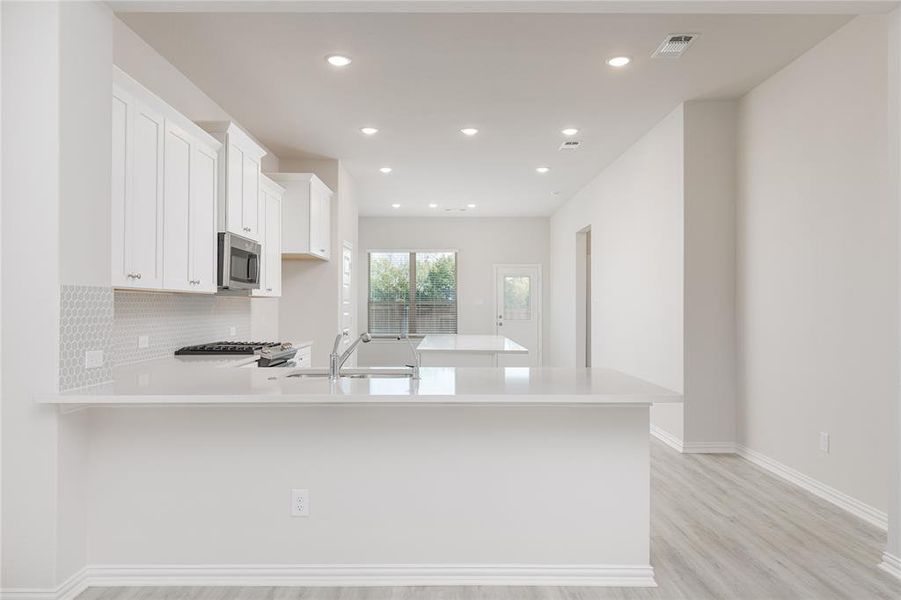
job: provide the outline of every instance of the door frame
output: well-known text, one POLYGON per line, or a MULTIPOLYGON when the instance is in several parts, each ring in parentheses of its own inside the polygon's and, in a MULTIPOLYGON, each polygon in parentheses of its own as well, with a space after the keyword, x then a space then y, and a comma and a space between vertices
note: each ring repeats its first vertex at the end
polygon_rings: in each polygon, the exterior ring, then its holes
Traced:
POLYGON ((538 293, 533 295, 533 299, 537 299, 538 317, 538 358, 537 363, 539 367, 543 365, 543 273, 542 264, 538 263, 503 263, 499 264, 493 264, 493 279, 492 283, 493 291, 493 307, 492 319, 495 323, 495 334, 500 335, 497 326, 497 318, 493 316, 498 310, 498 277, 500 269, 509 268, 534 268, 537 272, 537 281, 538 293))

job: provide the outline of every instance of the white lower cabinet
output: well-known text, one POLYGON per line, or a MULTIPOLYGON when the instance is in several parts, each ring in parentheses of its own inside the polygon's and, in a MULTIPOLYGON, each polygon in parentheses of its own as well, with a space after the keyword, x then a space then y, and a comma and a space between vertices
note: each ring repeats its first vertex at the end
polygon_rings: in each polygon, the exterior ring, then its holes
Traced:
POLYGON ((285 190, 266 176, 262 176, 261 185, 261 197, 259 218, 262 247, 260 288, 252 291, 253 296, 272 297, 280 297, 282 286, 282 203, 285 190))
POLYGON ((112 285, 117 288, 216 293, 216 214, 219 142, 119 70, 114 73, 112 144, 112 194, 111 205, 112 227, 112 285))

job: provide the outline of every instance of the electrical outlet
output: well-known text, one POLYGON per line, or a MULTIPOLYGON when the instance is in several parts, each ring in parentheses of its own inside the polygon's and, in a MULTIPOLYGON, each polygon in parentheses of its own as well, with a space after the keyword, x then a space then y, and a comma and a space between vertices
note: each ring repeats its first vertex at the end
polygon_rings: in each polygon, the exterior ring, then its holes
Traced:
POLYGON ((145 335, 142 335, 138 336, 138 348, 141 349, 145 349, 149 347, 149 336, 145 335))
POLYGON ((824 452, 829 453, 830 447, 830 443, 829 434, 826 432, 820 432, 819 437, 819 449, 824 452))
POLYGON ((230 326, 229 329, 229 336, 233 336, 232 337, 236 336, 237 328, 234 326, 230 326))
POLYGON ((92 351, 85 351, 85 368, 88 369, 102 367, 104 363, 104 356, 102 350, 96 350, 92 351))
POLYGON ((310 513, 310 507, 309 490, 305 489, 291 489, 291 516, 296 517, 308 517, 310 513))

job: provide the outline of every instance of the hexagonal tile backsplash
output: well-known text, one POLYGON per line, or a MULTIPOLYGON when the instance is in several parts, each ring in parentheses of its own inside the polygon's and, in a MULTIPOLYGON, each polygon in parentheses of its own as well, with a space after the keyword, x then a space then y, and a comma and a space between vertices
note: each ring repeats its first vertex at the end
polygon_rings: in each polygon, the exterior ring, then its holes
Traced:
POLYGON ((111 376, 111 366, 110 362, 114 316, 113 290, 111 288, 87 286, 73 286, 63 285, 60 291, 60 348, 59 383, 61 391, 101 383, 109 380, 111 376), (99 350, 105 354, 102 367, 87 369, 85 363, 85 352, 99 350))
POLYGON ((246 297, 230 297, 147 292, 121 291, 92 286, 61 286, 60 339, 60 390, 69 390, 110 381, 112 368, 119 365, 166 357, 182 346, 226 339, 249 340, 251 327, 250 299, 246 297), (103 367, 85 369, 85 352, 102 349, 104 356, 103 367), (139 349, 139 336, 148 336, 148 347, 139 349), (236 330, 235 336, 229 335, 232 327, 236 330))

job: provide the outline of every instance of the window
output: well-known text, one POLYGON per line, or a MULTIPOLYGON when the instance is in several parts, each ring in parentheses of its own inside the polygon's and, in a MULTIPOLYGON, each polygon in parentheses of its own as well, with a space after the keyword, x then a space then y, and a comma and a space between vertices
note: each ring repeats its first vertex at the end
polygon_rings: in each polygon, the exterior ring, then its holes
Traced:
POLYGON ((397 335, 451 334, 457 333, 456 252, 443 251, 403 252, 375 251, 369 253, 368 329, 372 335, 393 336, 397 335))

